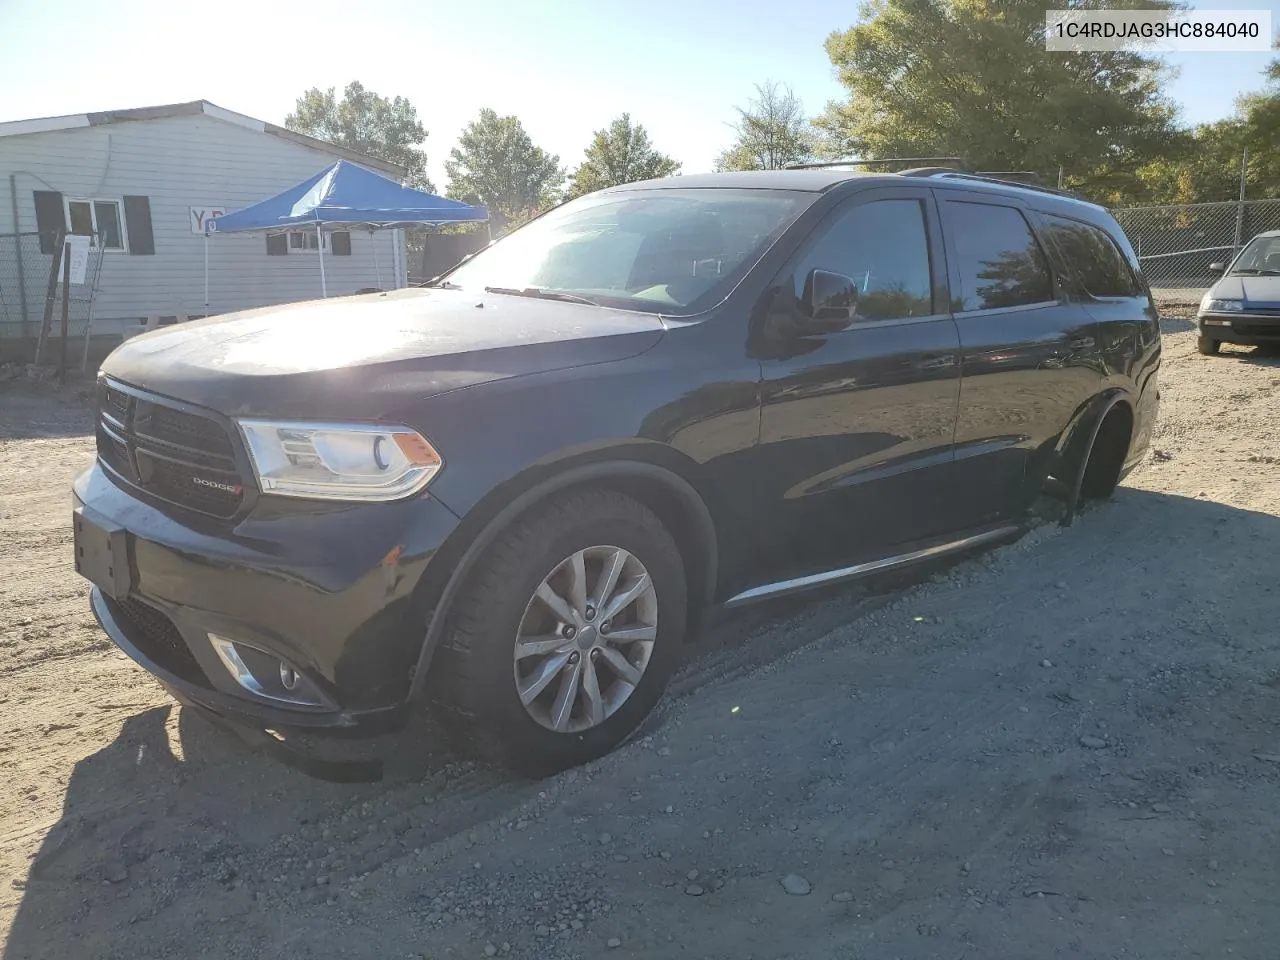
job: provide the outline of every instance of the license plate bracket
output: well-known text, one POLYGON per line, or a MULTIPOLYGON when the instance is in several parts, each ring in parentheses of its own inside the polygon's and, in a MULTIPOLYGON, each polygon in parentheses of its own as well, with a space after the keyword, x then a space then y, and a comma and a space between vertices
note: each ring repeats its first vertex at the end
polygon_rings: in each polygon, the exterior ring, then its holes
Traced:
POLYGON ((111 523, 90 511, 82 504, 73 510, 73 541, 76 572, 97 586, 108 596, 114 599, 123 599, 130 591, 131 581, 126 532, 122 527, 111 523))

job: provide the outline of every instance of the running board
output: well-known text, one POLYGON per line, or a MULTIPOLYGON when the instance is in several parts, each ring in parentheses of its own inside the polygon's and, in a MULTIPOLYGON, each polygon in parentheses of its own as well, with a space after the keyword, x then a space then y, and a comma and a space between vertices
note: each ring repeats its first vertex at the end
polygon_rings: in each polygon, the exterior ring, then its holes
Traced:
POLYGON ((809 589, 838 583, 944 556, 1012 537, 1023 530, 1019 525, 1008 525, 957 540, 890 557, 802 577, 761 585, 739 593, 724 603, 724 608, 731 608, 757 601, 779 597, 809 589))

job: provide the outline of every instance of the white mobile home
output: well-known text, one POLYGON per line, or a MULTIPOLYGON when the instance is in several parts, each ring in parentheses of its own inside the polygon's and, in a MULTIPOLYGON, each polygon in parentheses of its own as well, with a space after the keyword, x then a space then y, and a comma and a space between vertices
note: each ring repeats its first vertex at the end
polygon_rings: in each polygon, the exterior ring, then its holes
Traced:
MULTIPOLYGON (((0 204, 0 338, 30 337, 42 317, 57 230, 93 235, 94 259, 101 249, 101 269, 94 306, 93 333, 118 334, 148 316, 201 316, 206 312, 204 218, 258 202, 312 176, 336 160, 346 159, 399 180, 405 172, 398 166, 217 107, 208 101, 0 123, 0 190, 8 194, 0 204)), ((323 255, 329 295, 405 285, 403 231, 355 229, 317 237, 315 231, 215 236, 207 240, 209 314, 320 297, 319 257, 323 255)))

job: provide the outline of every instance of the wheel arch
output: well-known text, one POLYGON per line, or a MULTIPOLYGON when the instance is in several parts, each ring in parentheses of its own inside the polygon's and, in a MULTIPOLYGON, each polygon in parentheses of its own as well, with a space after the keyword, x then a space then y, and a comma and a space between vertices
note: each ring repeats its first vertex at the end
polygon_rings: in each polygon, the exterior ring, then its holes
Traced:
POLYGON ((464 515, 458 527, 441 548, 443 564, 431 564, 442 573, 432 578, 429 571, 417 588, 413 606, 415 622, 425 622, 426 630, 411 679, 410 700, 422 692, 434 653, 447 629, 450 610, 473 570, 502 531, 549 498, 580 487, 612 488, 643 503, 659 515, 684 558, 689 592, 687 637, 693 637, 707 607, 713 602, 718 583, 719 547, 716 526, 710 509, 695 484, 695 463, 681 464, 682 456, 664 445, 639 444, 581 453, 566 460, 535 465, 491 490, 464 515))
POLYGON ((1133 416, 1134 401, 1122 387, 1112 387, 1096 395, 1089 401, 1083 405, 1059 437, 1057 452, 1059 457, 1071 456, 1082 436, 1091 440, 1095 431, 1112 409, 1121 405, 1127 409, 1130 416, 1133 416))
POLYGON ((1068 510, 1062 522, 1065 527, 1071 524, 1080 501, 1081 489, 1094 445, 1103 426, 1113 412, 1127 417, 1128 429, 1128 440, 1119 460, 1122 469, 1132 441, 1136 418, 1134 403, 1125 390, 1117 387, 1104 391, 1096 396, 1080 410, 1060 436, 1056 451, 1054 467, 1051 472, 1062 484, 1068 510))

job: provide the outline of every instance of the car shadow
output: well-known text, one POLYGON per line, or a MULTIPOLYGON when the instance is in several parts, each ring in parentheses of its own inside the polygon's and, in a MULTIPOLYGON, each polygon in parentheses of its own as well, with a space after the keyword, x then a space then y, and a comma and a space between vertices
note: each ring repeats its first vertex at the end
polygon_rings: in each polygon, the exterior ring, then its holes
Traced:
MULTIPOLYGON (((259 754, 202 718, 177 706, 150 709, 125 719, 114 741, 76 764, 66 785, 61 817, 43 836, 25 877, 15 879, 9 902, 20 897, 2 960, 63 960, 68 957, 186 955, 214 935, 220 955, 327 955, 326 891, 314 886, 322 868, 343 878, 376 869, 395 851, 426 849, 501 817, 535 795, 540 787, 452 758, 428 719, 377 745, 393 757, 381 783, 346 785, 318 781, 259 754), (338 867, 293 861, 300 836, 315 850, 322 840, 338 867), (290 924, 291 910, 317 904, 307 924, 290 924), (291 939, 283 953, 266 949, 286 926, 291 939)), ((1280 518, 1215 502, 1122 488, 1114 502, 1090 508, 1059 536, 1072 538, 1082 579, 1124 581, 1135 571, 1161 562, 1153 547, 1194 554, 1199 575, 1179 573, 1151 582, 1142 604, 1213 608, 1222 637, 1254 630, 1264 604, 1274 604, 1271 581, 1280 518)), ((750 670, 863 614, 875 596, 901 597, 902 575, 896 576, 897 592, 879 593, 866 585, 765 605, 723 618, 710 628, 714 656, 740 643, 740 659, 726 669, 750 670)), ((354 918, 365 932, 357 957, 403 956, 409 948, 378 920, 377 905, 343 901, 346 925, 354 918)), ((1040 597, 1012 597, 1002 610, 1010 631, 1041 612, 1040 597)), ((959 574, 936 565, 915 578, 959 574)), ((1270 654, 1253 650, 1254 661, 1270 654)))
POLYGON ((1218 358, 1223 359, 1233 359, 1259 366, 1280 368, 1280 347, 1274 346, 1245 346, 1223 343, 1218 358))

